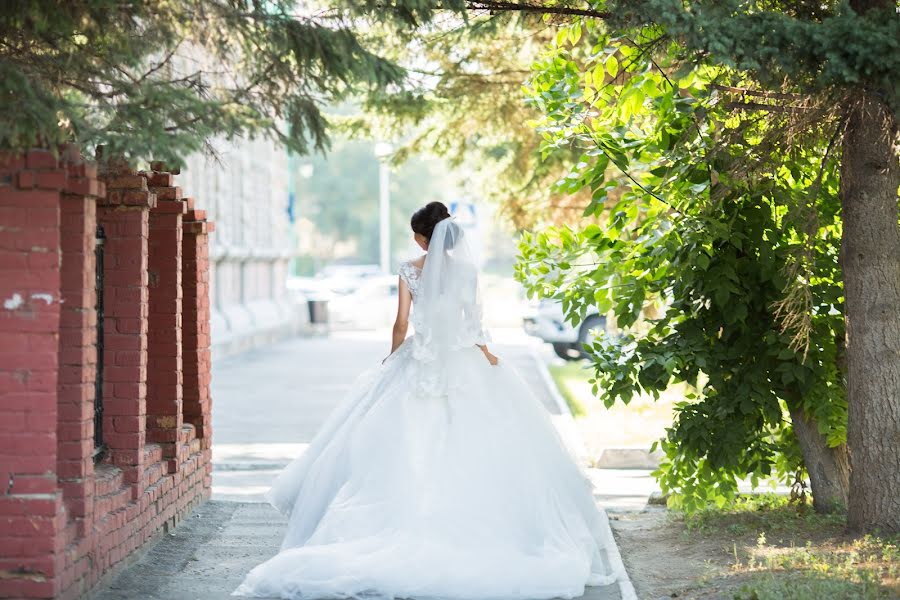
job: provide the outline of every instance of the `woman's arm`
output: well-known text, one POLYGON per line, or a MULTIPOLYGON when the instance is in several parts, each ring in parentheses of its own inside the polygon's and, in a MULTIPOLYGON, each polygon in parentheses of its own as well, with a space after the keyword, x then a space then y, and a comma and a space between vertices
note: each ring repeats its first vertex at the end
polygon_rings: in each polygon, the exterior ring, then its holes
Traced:
POLYGON ((408 287, 402 277, 400 277, 398 288, 398 308, 396 317, 392 332, 392 339, 391 354, 393 354, 405 339, 407 334, 409 321, 409 315, 412 297, 408 287))
POLYGON ((488 349, 487 345, 475 344, 480 348, 491 365, 496 366, 499 361, 498 357, 492 354, 488 349))

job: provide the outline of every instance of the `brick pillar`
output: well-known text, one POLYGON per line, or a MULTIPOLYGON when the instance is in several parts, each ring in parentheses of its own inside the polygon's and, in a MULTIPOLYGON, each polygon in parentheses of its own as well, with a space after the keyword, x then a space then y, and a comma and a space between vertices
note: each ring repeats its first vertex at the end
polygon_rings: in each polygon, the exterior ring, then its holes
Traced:
POLYGON ((214 231, 214 224, 206 221, 204 211, 192 209, 192 201, 188 200, 189 210, 184 219, 183 260, 184 315, 183 321, 184 383, 184 414, 185 422, 192 424, 201 443, 205 471, 204 486, 209 489, 211 483, 211 410, 210 383, 211 377, 210 337, 209 270, 208 234, 214 231))
POLYGON ((142 492, 143 457, 145 444, 147 375, 148 260, 149 213, 156 203, 155 195, 149 191, 146 176, 122 172, 106 179, 106 198, 98 201, 97 221, 104 227, 106 239, 104 274, 104 439, 108 446, 111 463, 123 469, 124 481, 132 487, 132 499, 138 499, 142 492))
POLYGON ((95 166, 85 164, 77 152, 70 148, 64 164, 69 178, 61 200, 61 304, 59 339, 58 416, 57 433, 58 443, 57 472, 69 517, 76 525, 75 534, 81 537, 88 531, 92 521, 93 495, 94 406, 96 363, 96 297, 95 288, 96 198, 104 195, 103 184, 98 182, 95 166))
POLYGON ((56 481, 57 455, 57 380, 60 313, 60 265, 59 256, 60 192, 65 186, 66 172, 58 167, 56 158, 47 151, 29 151, 24 157, 0 159, 0 330, 0 550, 0 597, 50 598, 59 592, 57 548, 60 544, 65 515, 56 481))
POLYGON ((150 189, 156 195, 157 203, 150 213, 149 264, 149 315, 147 393, 147 441, 162 444, 164 458, 168 463, 168 472, 174 473, 183 459, 180 438, 183 423, 182 404, 182 218, 187 209, 186 203, 182 201, 181 190, 173 185, 173 174, 165 172, 155 172, 149 175, 150 189))

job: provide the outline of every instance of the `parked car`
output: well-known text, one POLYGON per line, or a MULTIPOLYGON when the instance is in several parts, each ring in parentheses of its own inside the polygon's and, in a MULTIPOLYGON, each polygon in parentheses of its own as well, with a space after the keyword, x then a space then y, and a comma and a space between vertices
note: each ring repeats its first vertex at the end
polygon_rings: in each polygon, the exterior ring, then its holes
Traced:
POLYGON ((390 326, 396 314, 399 290, 398 285, 398 279, 396 275, 379 275, 366 278, 357 289, 349 293, 333 297, 329 303, 329 315, 331 323, 337 326, 367 329, 386 327, 390 326))
POLYGON ((327 281, 316 277, 292 276, 287 279, 286 286, 288 293, 299 301, 311 298, 322 299, 328 300, 335 295, 329 286, 327 281))
POLYGON ((335 294, 347 294, 356 290, 367 280, 374 277, 380 277, 386 275, 377 264, 334 264, 325 267, 317 273, 315 278, 335 294))
POLYGON ((586 317, 576 328, 565 320, 561 302, 557 300, 547 299, 540 301, 531 314, 524 316, 523 325, 526 333, 539 338, 552 345, 555 353, 560 357, 567 360, 577 360, 586 356, 583 350, 583 345, 592 343, 597 331, 607 331, 607 320, 605 316, 598 313, 596 309, 589 309, 586 317))

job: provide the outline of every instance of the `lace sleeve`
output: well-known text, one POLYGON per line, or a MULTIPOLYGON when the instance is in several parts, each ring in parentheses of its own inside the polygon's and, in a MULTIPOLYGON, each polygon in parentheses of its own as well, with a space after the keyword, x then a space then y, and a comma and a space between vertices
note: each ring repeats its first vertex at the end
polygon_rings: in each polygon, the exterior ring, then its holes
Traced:
POLYGON ((419 275, 419 269, 410 262, 405 262, 400 265, 398 272, 399 276, 406 284, 414 298, 416 297, 418 291, 419 275))

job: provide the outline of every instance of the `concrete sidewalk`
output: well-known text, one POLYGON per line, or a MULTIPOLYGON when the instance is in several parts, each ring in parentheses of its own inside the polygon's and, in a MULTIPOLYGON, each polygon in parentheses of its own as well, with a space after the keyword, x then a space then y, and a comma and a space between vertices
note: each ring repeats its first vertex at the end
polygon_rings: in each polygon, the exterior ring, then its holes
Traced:
MULTIPOLYGON (((286 521, 270 506, 258 503, 244 503, 211 501, 200 507, 171 533, 167 534, 138 560, 105 586, 92 600, 226 600, 251 568, 277 553, 286 521)), ((581 600, 608 600, 619 597, 617 588, 613 586, 591 588, 581 600)))
MULTIPOLYGON (((213 473, 213 500, 200 508, 92 597, 104 600, 149 599, 182 600, 226 599, 251 568, 277 553, 286 522, 274 509, 259 501, 280 469, 303 451, 323 421, 351 386, 354 379, 386 354, 386 337, 377 333, 346 333, 324 338, 297 338, 227 359, 214 365, 213 378, 214 420, 213 473)), ((590 470, 597 491, 598 504, 612 510, 642 509, 652 488, 646 471, 590 470)), ((513 364, 543 402, 554 421, 563 428, 566 417, 542 377, 533 347, 514 335, 494 345, 493 351, 513 364)), ((589 589, 583 600, 615 600, 623 597, 617 584, 589 589)), ((606 558, 619 562, 617 548, 606 558)))

